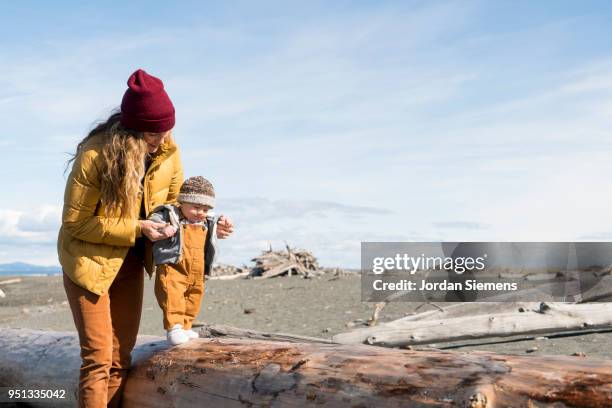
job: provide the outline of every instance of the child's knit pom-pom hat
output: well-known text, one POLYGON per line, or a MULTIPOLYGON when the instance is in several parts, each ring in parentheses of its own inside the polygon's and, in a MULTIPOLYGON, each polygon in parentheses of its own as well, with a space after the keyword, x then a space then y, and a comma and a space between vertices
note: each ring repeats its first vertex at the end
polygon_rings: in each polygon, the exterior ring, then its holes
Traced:
POLYGON ((196 176, 187 179, 180 188, 178 199, 179 203, 183 203, 205 205, 214 208, 215 200, 215 194, 213 186, 211 182, 201 176, 196 176))

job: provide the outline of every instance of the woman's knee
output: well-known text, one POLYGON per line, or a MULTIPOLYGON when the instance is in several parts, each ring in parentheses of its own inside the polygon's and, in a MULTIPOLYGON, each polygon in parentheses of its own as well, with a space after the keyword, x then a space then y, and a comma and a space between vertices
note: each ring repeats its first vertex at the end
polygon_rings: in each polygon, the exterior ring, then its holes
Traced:
POLYGON ((101 365, 101 366, 105 365, 110 366, 112 362, 113 352, 113 348, 111 343, 107 346, 103 347, 81 347, 81 358, 84 364, 93 365, 101 365))

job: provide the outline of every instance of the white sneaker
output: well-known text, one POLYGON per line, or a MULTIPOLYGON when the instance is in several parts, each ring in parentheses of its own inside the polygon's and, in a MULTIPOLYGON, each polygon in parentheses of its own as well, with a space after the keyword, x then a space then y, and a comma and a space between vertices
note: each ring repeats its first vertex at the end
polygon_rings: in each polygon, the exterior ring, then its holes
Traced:
POLYGON ((187 329, 189 330, 184 330, 184 332, 188 337, 191 341, 191 339, 199 338, 199 334, 193 330, 191 329, 187 329))
POLYGON ((185 343, 189 341, 189 337, 182 328, 182 325, 176 323, 171 330, 167 331, 167 341, 173 345, 177 345, 185 343))

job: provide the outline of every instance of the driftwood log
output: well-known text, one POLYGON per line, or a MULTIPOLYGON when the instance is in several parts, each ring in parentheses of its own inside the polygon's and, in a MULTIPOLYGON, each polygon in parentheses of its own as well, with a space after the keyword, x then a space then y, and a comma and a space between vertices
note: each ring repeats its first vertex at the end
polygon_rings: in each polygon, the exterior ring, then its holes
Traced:
MULTIPOLYGON (((393 407, 574 407, 604 408, 612 406, 612 361, 575 357, 552 357, 512 356, 481 352, 468 354, 455 352, 399 350, 356 345, 308 344, 239 339, 230 340, 198 339, 170 349, 158 337, 141 340, 134 353, 134 365, 129 375, 124 394, 124 407, 182 407, 203 406, 226 407, 262 406, 393 407)), ((67 389, 72 394, 76 387, 79 358, 78 341, 75 335, 22 329, 4 329, 0 336, 0 386, 67 389)), ((74 406, 74 401, 63 401, 63 406, 74 406)), ((48 401, 39 406, 53 406, 48 401)))
MULTIPOLYGON (((14 279, 10 279, 2 281, 0 281, 0 285, 5 285, 17 283, 21 282, 21 278, 16 278, 14 279)), ((4 298, 6 297, 6 293, 0 288, 0 298, 4 298)))
MULTIPOLYGON (((485 338, 570 331, 585 329, 591 330, 605 328, 612 328, 612 303, 565 304, 561 303, 540 303, 536 309, 522 308, 523 312, 517 311, 502 313, 482 314, 436 319, 429 318, 418 320, 406 318, 374 327, 359 329, 337 335, 332 338, 336 343, 351 344, 365 343, 375 345, 393 347, 485 338)), ((427 317, 436 316, 428 313, 427 317)))
POLYGON ((581 303, 590 302, 612 302, 612 277, 608 272, 608 276, 604 276, 598 284, 591 288, 582 295, 580 301, 581 303))
MULTIPOLYGON (((536 287, 515 292, 504 293, 497 295, 486 297, 486 302, 517 302, 526 299, 534 300, 539 299, 546 301, 546 299, 551 299, 552 293, 558 293, 560 282, 555 283, 541 283, 536 287)), ((567 295, 564 301, 584 303, 585 302, 608 302, 612 301, 612 278, 607 271, 606 274, 601 276, 600 281, 594 286, 583 292, 581 292, 579 287, 574 289, 579 292, 572 296, 567 295)), ((563 282, 561 283, 564 287, 567 284, 563 282)))
POLYGON ((232 326, 215 324, 216 325, 205 323, 195 328, 201 338, 243 338, 265 340, 299 343, 326 343, 330 344, 334 343, 332 340, 328 339, 299 335, 273 332, 264 332, 255 330, 238 328, 232 326))
POLYGON ((17 283, 19 283, 23 280, 20 278, 13 278, 15 279, 11 279, 0 281, 0 285, 12 284, 17 283))
POLYGON ((220 275, 210 276, 206 277, 206 280, 226 280, 243 279, 247 278, 250 274, 248 270, 243 272, 239 272, 232 274, 224 275, 220 275))

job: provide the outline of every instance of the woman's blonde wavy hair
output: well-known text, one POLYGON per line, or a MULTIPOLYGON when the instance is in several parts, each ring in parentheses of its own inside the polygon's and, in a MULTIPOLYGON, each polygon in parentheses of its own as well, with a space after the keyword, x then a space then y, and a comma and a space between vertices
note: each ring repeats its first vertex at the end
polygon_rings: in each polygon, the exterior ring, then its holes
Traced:
POLYGON ((145 159, 148 151, 146 143, 143 138, 143 133, 125 128, 120 121, 121 111, 115 110, 106 121, 98 123, 78 145, 75 153, 72 158, 68 161, 67 166, 76 159, 83 150, 88 141, 95 136, 102 135, 103 144, 100 187, 101 193, 101 202, 108 214, 119 213, 121 217, 136 218, 140 207, 138 198, 142 188, 141 183, 145 170, 145 159))

